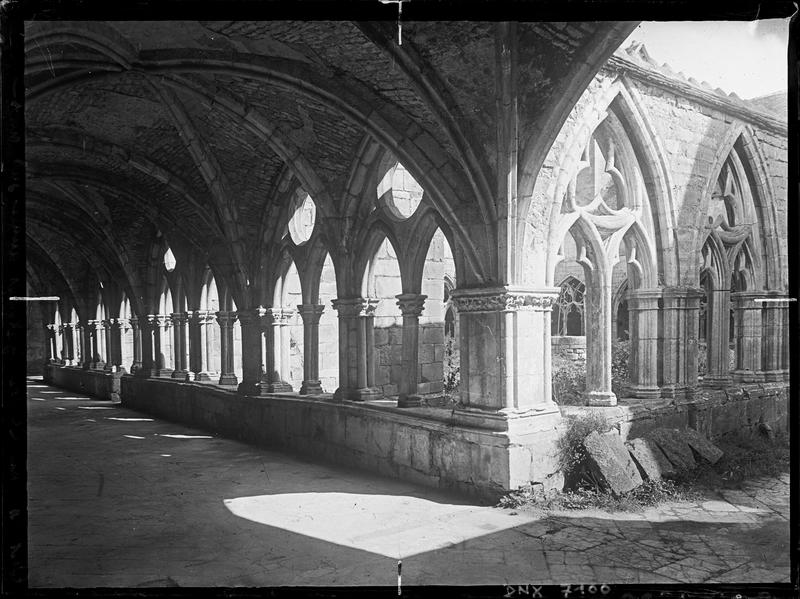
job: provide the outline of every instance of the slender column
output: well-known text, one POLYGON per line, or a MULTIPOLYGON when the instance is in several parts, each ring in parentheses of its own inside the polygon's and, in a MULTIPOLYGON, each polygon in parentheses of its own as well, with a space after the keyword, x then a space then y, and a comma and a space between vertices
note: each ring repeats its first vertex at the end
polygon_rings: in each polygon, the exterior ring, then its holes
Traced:
POLYGON ((154 377, 158 374, 161 349, 160 346, 159 329, 157 315, 149 314, 144 322, 143 349, 143 375, 149 377, 154 377))
POLYGON ((66 323, 64 326, 64 351, 65 363, 70 366, 74 364, 75 357, 74 354, 74 323, 66 323))
POLYGON ((55 353, 54 349, 55 345, 54 339, 55 333, 55 324, 48 324, 44 326, 45 330, 45 336, 46 340, 45 347, 45 364, 51 364, 54 360, 55 353))
POLYGON ((763 308, 762 316, 763 322, 763 365, 765 381, 783 381, 788 379, 789 371, 788 339, 789 319, 789 299, 782 293, 768 292, 769 296, 762 302, 763 308))
POLYGON ((132 330, 133 340, 133 361, 130 367, 130 372, 135 375, 141 371, 143 366, 142 361, 143 344, 142 341, 142 330, 140 326, 140 319, 134 315, 129 319, 132 330))
POLYGON ((256 308, 238 310, 238 318, 241 325, 242 357, 242 380, 238 388, 239 394, 252 395, 261 395, 262 354, 261 331, 262 324, 261 320, 266 310, 257 306, 256 308))
POLYGON ((699 322, 699 303, 703 293, 700 289, 669 287, 662 291, 661 329, 659 352, 661 359, 661 376, 659 382, 662 397, 674 398, 689 397, 693 396, 697 385, 697 338, 699 322))
POLYGON ((59 326, 58 331, 60 336, 61 346, 59 352, 60 362, 64 365, 68 365, 68 351, 67 338, 66 331, 67 325, 63 324, 59 326))
POLYGON ((219 323, 221 336, 220 340, 221 358, 221 368, 219 382, 220 385, 237 385, 238 380, 234 372, 233 361, 233 324, 236 318, 236 312, 221 311, 216 313, 217 321, 219 323))
POLYGON ((451 296, 459 317, 460 366, 461 370, 460 399, 461 407, 454 412, 456 420, 462 423, 505 430, 518 427, 523 430, 534 422, 527 417, 549 417, 556 421, 559 417, 558 407, 553 403, 551 392, 550 315, 553 303, 558 297, 559 289, 526 289, 507 286, 495 288, 455 289, 451 296))
POLYGON ((216 323, 216 317, 215 313, 205 311, 197 312, 199 323, 200 349, 199 348, 200 369, 195 375, 195 381, 212 381, 216 376, 217 371, 212 367, 212 356, 215 351, 214 343, 213 342, 216 323))
POLYGON ((730 335, 730 289, 725 289, 711 291, 709 299, 707 319, 711 322, 710 330, 710 339, 707 339, 708 349, 707 372, 703 382, 705 386, 723 388, 731 384, 729 343, 730 335))
POLYGON ((658 301, 663 293, 658 289, 629 290, 627 298, 630 321, 630 330, 631 348, 628 369, 629 381, 628 390, 633 397, 651 399, 660 397, 660 390, 658 386, 658 301))
POLYGON ((114 318, 107 321, 105 326, 106 334, 107 359, 106 366, 106 370, 118 370, 123 368, 122 359, 121 323, 119 319, 114 318))
MULTIPOLYGON (((584 396, 589 406, 613 406, 617 404, 617 398, 612 390, 611 381, 611 367, 612 363, 611 340, 612 293, 610 284, 605 280, 595 283, 589 282, 585 296, 586 364, 586 388, 584 396)), ((592 278, 604 279, 604 275, 594 272, 592 278)))
POLYGON ((87 337, 87 344, 89 361, 88 366, 89 369, 96 369, 97 365, 100 360, 97 335, 97 321, 91 320, 86 323, 85 330, 87 337))
POLYGON ((187 365, 187 345, 186 340, 187 332, 186 327, 188 316, 186 312, 170 313, 170 318, 173 330, 174 369, 171 375, 171 378, 183 380, 187 379, 188 372, 187 365))
POLYGON ((374 383, 374 311, 378 301, 359 297, 335 299, 331 302, 338 314, 339 322, 339 387, 334 394, 334 401, 347 399, 357 401, 380 397, 381 393, 379 389, 369 386, 374 383), (368 358, 368 346, 373 355, 368 358))
POLYGON ((291 344, 290 323, 295 314, 294 310, 284 308, 281 311, 280 324, 279 328, 280 332, 280 348, 281 356, 280 365, 281 381, 287 384, 289 391, 293 391, 290 381, 292 380, 291 373, 291 359, 290 348, 291 344))
POLYGON ((187 314, 188 357, 188 369, 185 380, 190 381, 196 380, 198 373, 202 371, 203 354, 202 347, 202 338, 200 328, 200 312, 195 310, 190 310, 187 314))
POLYGON ((99 370, 103 370, 105 368, 107 361, 106 350, 107 352, 106 339, 106 329, 105 325, 106 321, 98 320, 94 320, 94 350, 95 362, 94 367, 99 370))
POLYGON ((301 304, 296 307, 303 321, 304 333, 304 360, 303 364, 304 372, 303 380, 299 393, 303 395, 311 395, 323 393, 319 377, 319 322, 324 309, 324 305, 310 304, 301 304))
POLYGON ((427 296, 422 294, 409 293, 397 295, 397 304, 401 311, 403 319, 402 330, 402 374, 399 384, 398 407, 412 407, 421 405, 421 397, 418 393, 419 343, 419 318, 423 310, 427 296))
POLYGON ((154 348, 156 364, 156 370, 154 376, 162 378, 170 378, 173 370, 167 362, 166 351, 166 347, 167 335, 169 335, 170 321, 168 315, 156 315, 155 322, 154 337, 154 348))
POLYGON ((734 380, 738 382, 756 382, 765 380, 762 369, 762 307, 760 293, 737 292, 730 295, 734 306, 734 333, 736 340, 736 365, 733 374, 734 380))
POLYGON ((93 359, 93 324, 89 321, 82 321, 83 357, 83 361, 82 368, 89 369, 92 367, 93 359))
POLYGON ((292 392, 293 389, 289 382, 289 349, 288 320, 294 312, 284 310, 280 308, 271 308, 266 310, 267 320, 271 329, 267 335, 267 340, 269 345, 267 353, 267 372, 269 376, 268 391, 272 393, 292 392))
POLYGON ((100 334, 102 334, 103 339, 102 348, 103 352, 102 356, 104 361, 104 371, 112 371, 115 364, 112 354, 112 347, 111 320, 102 320, 102 326, 100 334))
POLYGON ((76 323, 76 339, 77 353, 76 366, 83 368, 85 367, 86 359, 86 343, 85 322, 80 321, 76 323))

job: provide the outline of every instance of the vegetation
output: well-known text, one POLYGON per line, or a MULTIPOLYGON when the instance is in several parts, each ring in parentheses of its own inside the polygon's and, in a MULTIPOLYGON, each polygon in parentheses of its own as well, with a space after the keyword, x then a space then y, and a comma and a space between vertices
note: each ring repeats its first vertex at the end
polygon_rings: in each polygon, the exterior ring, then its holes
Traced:
MULTIPOLYGON (((559 405, 586 405, 582 395, 585 389, 586 365, 584 360, 573 360, 555 351, 552 357, 552 392, 553 400, 559 405)), ((630 354, 630 342, 626 340, 617 340, 612 343, 612 391, 619 396, 623 396, 628 380, 628 365, 630 354)))

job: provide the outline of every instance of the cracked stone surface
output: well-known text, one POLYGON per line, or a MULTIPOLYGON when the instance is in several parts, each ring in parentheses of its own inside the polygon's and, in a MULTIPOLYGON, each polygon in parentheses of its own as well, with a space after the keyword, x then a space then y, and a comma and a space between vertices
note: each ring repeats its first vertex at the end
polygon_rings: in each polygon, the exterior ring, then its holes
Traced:
POLYGON ((462 498, 408 483, 303 460, 285 454, 232 441, 170 422, 111 420, 142 416, 117 405, 38 385, 28 389, 29 586, 34 587, 121 587, 339 585, 395 585, 397 558, 403 559, 403 585, 475 585, 591 583, 789 583, 789 474, 750 481, 740 489, 724 490, 698 501, 673 503, 635 513, 612 513, 596 510, 538 513, 477 506, 462 498), (107 406, 105 411, 82 410, 80 406, 107 406))

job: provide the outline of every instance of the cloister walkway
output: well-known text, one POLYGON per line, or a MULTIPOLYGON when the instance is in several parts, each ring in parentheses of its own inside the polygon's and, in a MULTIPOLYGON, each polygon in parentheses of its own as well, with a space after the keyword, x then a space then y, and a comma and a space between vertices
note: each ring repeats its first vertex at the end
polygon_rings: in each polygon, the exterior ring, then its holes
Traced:
POLYGON ((789 582, 788 476, 758 481, 705 502, 673 504, 639 513, 568 512, 539 515, 470 504, 467 500, 403 482, 302 460, 149 417, 114 404, 28 380, 28 477, 29 583, 31 587, 121 587, 173 586, 396 585, 397 559, 403 559, 403 585, 476 585, 588 583, 789 582))

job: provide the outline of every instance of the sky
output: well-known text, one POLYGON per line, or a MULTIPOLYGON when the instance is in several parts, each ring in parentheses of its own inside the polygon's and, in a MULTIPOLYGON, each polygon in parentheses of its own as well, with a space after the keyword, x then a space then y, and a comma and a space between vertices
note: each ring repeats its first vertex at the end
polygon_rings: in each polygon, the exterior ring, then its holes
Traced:
POLYGON ((626 47, 634 40, 643 42, 651 58, 659 65, 665 62, 676 72, 682 71, 687 77, 693 77, 699 82, 704 80, 728 93, 734 92, 742 98, 747 99, 787 89, 787 51, 789 18, 752 21, 642 22, 621 47, 626 47))

